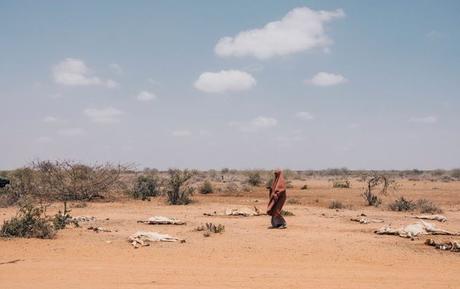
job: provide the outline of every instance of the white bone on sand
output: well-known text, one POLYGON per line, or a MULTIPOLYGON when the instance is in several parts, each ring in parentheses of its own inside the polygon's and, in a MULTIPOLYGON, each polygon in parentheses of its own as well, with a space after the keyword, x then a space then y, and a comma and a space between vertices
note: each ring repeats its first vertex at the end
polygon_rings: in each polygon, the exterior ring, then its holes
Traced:
POLYGON ((380 219, 370 219, 366 217, 362 216, 358 216, 354 218, 351 218, 351 221, 359 222, 361 224, 378 223, 383 223, 384 221, 380 219))
POLYGON ((239 208, 228 208, 222 213, 218 213, 215 211, 212 213, 204 213, 205 216, 242 216, 246 217, 251 216, 257 216, 264 215, 258 208, 254 206, 254 210, 247 207, 239 208))
POLYGON ((441 222, 446 222, 448 220, 447 217, 446 217, 442 215, 419 215, 414 217, 418 219, 435 220, 441 222))
POLYGON ((161 234, 156 232, 142 231, 137 231, 137 232, 128 237, 128 239, 135 248, 137 248, 140 246, 149 246, 150 241, 151 242, 172 242, 183 241, 178 238, 165 234, 161 234))
POLYGON ((178 219, 162 216, 154 216, 152 217, 151 217, 146 220, 141 220, 137 222, 140 223, 149 224, 154 225, 185 225, 186 223, 187 222, 178 219))
POLYGON ((434 224, 422 221, 416 223, 405 226, 398 229, 394 229, 387 225, 374 232, 377 234, 386 235, 396 235, 405 238, 414 238, 421 235, 460 235, 460 233, 451 232, 446 230, 436 228, 434 224))

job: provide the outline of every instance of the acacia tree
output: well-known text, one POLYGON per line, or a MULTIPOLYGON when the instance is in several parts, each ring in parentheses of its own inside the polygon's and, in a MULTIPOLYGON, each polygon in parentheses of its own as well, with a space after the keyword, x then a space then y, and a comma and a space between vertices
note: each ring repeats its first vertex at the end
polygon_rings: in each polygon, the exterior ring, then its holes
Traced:
POLYGON ((365 180, 367 183, 367 187, 365 191, 362 195, 366 201, 367 205, 376 207, 380 205, 381 201, 378 195, 386 195, 390 184, 389 179, 383 175, 379 175, 374 173, 370 177, 366 177, 365 180), (377 193, 374 192, 378 189, 377 193))

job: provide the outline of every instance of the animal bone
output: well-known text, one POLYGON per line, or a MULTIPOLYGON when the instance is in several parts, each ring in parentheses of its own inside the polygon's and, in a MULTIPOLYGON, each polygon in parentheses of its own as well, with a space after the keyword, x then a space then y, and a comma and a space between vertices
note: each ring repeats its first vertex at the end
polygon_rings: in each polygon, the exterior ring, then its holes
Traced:
POLYGON ((447 217, 446 217, 442 215, 420 215, 415 217, 415 218, 420 219, 435 220, 441 222, 446 222, 448 220, 447 217))
POLYGON ((380 219, 370 219, 366 217, 361 216, 357 216, 359 217, 351 218, 351 221, 355 221, 361 223, 361 224, 376 223, 383 223, 384 221, 380 219))
POLYGON ((455 252, 460 252, 460 242, 458 241, 438 242, 437 242, 432 239, 427 239, 425 242, 426 245, 433 246, 437 249, 455 252))
POLYGON ((257 216, 266 215, 262 213, 261 213, 259 209, 258 208, 254 206, 254 210, 251 209, 246 207, 238 209, 236 208, 227 208, 223 214, 220 214, 215 211, 212 213, 204 213, 205 216, 220 216, 218 215, 227 216, 242 216, 246 217, 251 216, 257 216))
POLYGON ((103 228, 104 227, 95 227, 91 226, 86 229, 91 230, 92 230, 98 233, 101 232, 111 232, 111 230, 103 228))
POLYGON ((141 246, 149 246, 150 241, 151 242, 174 242, 178 241, 185 242, 185 240, 181 240, 175 237, 166 234, 162 234, 155 232, 141 231, 137 231, 137 232, 131 235, 128 239, 134 247, 135 248, 137 248, 141 246))
POLYGON ((386 235, 397 235, 404 238, 414 238, 420 235, 460 235, 460 233, 451 232, 446 230, 436 228, 433 224, 427 222, 421 221, 420 222, 408 225, 404 227, 397 229, 392 228, 387 225, 374 232, 377 234, 386 235))
POLYGON ((178 219, 161 216, 154 216, 152 217, 151 217, 146 220, 141 220, 137 222, 140 223, 149 224, 154 225, 184 225, 187 223, 183 221, 178 219))

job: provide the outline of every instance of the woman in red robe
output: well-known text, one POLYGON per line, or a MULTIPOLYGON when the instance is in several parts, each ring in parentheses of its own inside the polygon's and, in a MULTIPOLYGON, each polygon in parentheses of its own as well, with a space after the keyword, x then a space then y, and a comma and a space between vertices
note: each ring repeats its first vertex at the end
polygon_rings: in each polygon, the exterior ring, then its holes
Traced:
POLYGON ((286 200, 286 187, 285 180, 283 174, 281 170, 275 170, 275 176, 274 180, 269 190, 269 201, 267 209, 267 214, 272 216, 271 223, 273 228, 286 228, 287 226, 285 219, 281 215, 282 208, 286 200))

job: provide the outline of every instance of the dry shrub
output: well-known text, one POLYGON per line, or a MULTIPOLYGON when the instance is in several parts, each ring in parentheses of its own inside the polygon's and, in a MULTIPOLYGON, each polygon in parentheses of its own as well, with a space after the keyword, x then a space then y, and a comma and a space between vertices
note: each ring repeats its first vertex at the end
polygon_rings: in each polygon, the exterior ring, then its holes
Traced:
POLYGON ((294 213, 287 210, 282 210, 280 214, 282 215, 280 216, 295 216, 295 215, 294 213))
POLYGON ((233 182, 226 184, 223 190, 225 193, 235 195, 233 194, 238 194, 238 193, 240 189, 237 183, 233 182))
POLYGON ((37 238, 46 239, 52 239, 55 235, 55 230, 50 220, 45 216, 43 207, 35 206, 30 201, 21 206, 17 215, 9 220, 4 221, 0 231, 0 236, 5 237, 37 238))
POLYGON ((335 200, 333 200, 328 207, 330 209, 344 209, 346 208, 346 204, 345 206, 342 202, 335 200))
POLYGON ((207 223, 204 225, 199 226, 194 230, 199 231, 203 231, 204 233, 202 234, 206 237, 208 237, 212 234, 211 233, 215 234, 219 233, 223 233, 225 230, 225 226, 221 224, 216 225, 212 223, 207 223))
POLYGON ((214 189, 211 182, 207 180, 200 186, 199 191, 202 194, 209 194, 214 192, 214 189))
POLYGON ((290 198, 285 202, 288 204, 298 205, 302 204, 301 201, 295 198, 290 198))
POLYGON ((393 211, 411 211, 415 210, 417 206, 416 203, 410 200, 405 199, 404 197, 400 197, 400 198, 394 201, 393 203, 389 204, 389 209, 393 211))
POLYGON ((257 171, 252 171, 248 173, 248 176, 247 181, 250 185, 255 186, 259 186, 262 182, 262 178, 259 172, 257 171))
POLYGON ((47 197, 54 197, 54 199, 62 201, 71 201, 75 200, 90 201, 99 198, 104 198, 104 195, 117 187, 120 183, 120 175, 127 170, 127 166, 117 165, 113 165, 109 163, 92 165, 86 165, 78 162, 66 161, 39 161, 32 164, 34 169, 38 172, 39 182, 41 186, 41 192, 46 194, 47 197))
POLYGON ((426 199, 419 199, 418 201, 417 199, 416 205, 418 209, 421 213, 428 214, 439 214, 443 212, 443 210, 435 204, 432 202, 426 199))
POLYGON ((391 182, 389 180, 385 175, 372 174, 374 175, 363 177, 363 181, 367 181, 367 187, 365 191, 362 195, 366 202, 368 206, 372 206, 377 207, 381 204, 381 199, 377 195, 386 195, 391 182), (378 189, 377 193, 374 192, 378 189))
POLYGON ((348 180, 337 180, 333 182, 333 188, 350 188, 351 186, 350 181, 348 180))
POLYGON ((306 184, 305 184, 299 189, 302 190, 307 190, 308 189, 308 185, 306 184))
POLYGON ((160 187, 161 183, 158 177, 156 176, 139 176, 136 180, 134 184, 133 191, 132 189, 131 195, 136 199, 146 200, 150 200, 150 197, 155 197, 161 194, 160 187))
POLYGON ((193 173, 187 170, 169 169, 169 178, 166 182, 166 189, 165 187, 166 192, 167 200, 170 205, 186 205, 192 202, 191 196, 195 189, 188 184, 189 180, 193 177, 193 173))

